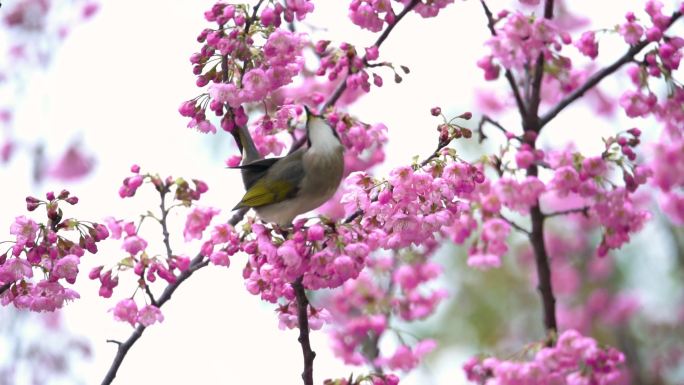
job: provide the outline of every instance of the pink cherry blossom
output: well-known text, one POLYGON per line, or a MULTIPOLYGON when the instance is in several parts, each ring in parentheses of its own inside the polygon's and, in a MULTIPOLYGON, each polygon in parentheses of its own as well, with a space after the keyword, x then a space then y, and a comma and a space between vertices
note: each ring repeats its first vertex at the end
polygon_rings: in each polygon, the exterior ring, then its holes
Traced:
POLYGON ((183 233, 186 241, 189 241, 193 239, 201 239, 203 231, 208 227, 213 217, 218 214, 221 210, 211 207, 196 207, 188 214, 183 233))
POLYGON ((53 276, 57 278, 64 278, 68 282, 72 284, 75 283, 78 272, 78 265, 80 261, 79 257, 73 254, 69 254, 59 259, 54 266, 52 272, 53 276))
POLYGON ((127 322, 132 326, 135 326, 136 322, 138 322, 138 314, 139 314, 137 305, 133 299, 128 298, 119 301, 113 309, 112 308, 115 320, 127 322))
MULTIPOLYGON (((157 322, 161 322, 165 319, 159 308, 153 305, 144 305, 137 313, 136 321, 142 325, 147 327, 157 322)), ((124 320, 132 324, 129 318, 133 315, 132 306, 131 307, 130 314, 126 314, 125 319, 124 320)))
POLYGON ((22 247, 28 243, 34 241, 38 231, 39 227, 37 223, 30 219, 24 216, 17 216, 15 220, 10 227, 10 234, 15 235, 17 244, 16 242, 17 247, 22 247))

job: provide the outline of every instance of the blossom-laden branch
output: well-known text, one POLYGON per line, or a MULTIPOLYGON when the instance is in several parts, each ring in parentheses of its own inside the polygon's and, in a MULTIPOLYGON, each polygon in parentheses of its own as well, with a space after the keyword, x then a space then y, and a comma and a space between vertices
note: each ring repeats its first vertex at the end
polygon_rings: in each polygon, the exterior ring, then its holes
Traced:
MULTIPOLYGON (((374 47, 379 48, 387 38, 395 27, 403 18, 407 14, 417 6, 420 2, 420 0, 411 0, 411 2, 405 6, 403 10, 397 15, 393 22, 389 23, 387 27, 377 39, 373 45, 374 47)), ((349 75, 348 73, 334 91, 330 97, 321 107, 320 112, 324 111, 335 104, 339 99, 347 88, 347 83, 346 79, 349 75)), ((362 60, 367 64, 367 54, 362 60)))
MULTIPOLYGON (((520 116, 527 116, 527 110, 518 86, 514 76, 510 69, 505 69, 504 75, 513 93, 520 116)), ((488 21, 487 25, 490 32, 492 36, 496 36, 497 33, 494 27, 496 22, 492 13, 485 1, 486 0, 479 0, 482 6, 488 21)))
MULTIPOLYGON (((614 73, 625 64, 633 61, 635 56, 642 51, 645 47, 651 43, 649 40, 645 39, 636 44, 631 46, 623 55, 610 65, 598 71, 588 78, 583 84, 573 91, 552 108, 541 116, 539 120, 539 128, 541 129, 567 107, 597 85, 605 78, 614 73)), ((665 29, 666 30, 671 26, 683 15, 678 11, 673 13, 665 29)))
MULTIPOLYGON (((101 385, 111 384, 117 374, 118 370, 131 347, 135 344, 142 335, 147 326, 143 324, 139 324, 129 337, 123 342, 112 340, 106 341, 117 344, 117 351, 108 371, 103 380, 101 385)), ((191 260, 188 269, 182 272, 174 283, 169 284, 156 302, 156 306, 160 308, 171 299, 172 294, 179 288, 181 284, 195 273, 209 264, 209 260, 202 254, 199 254, 191 260)), ((247 209, 240 209, 233 215, 229 221, 229 225, 234 226, 242 220, 247 209)))
MULTIPOLYGON (((111 341, 117 344, 117 351, 112 363, 101 384, 106 385, 111 384, 117 374, 118 370, 122 363, 126 355, 130 349, 137 341, 141 337, 147 326, 140 324, 135 329, 131 335, 124 342, 111 341)), ((179 275, 176 282, 168 285, 157 301, 157 306, 161 307, 170 300, 172 295, 182 283, 200 269, 208 265, 208 262, 203 255, 198 255, 192 260, 188 269, 179 275)))
MULTIPOLYGON (((181 205, 190 206, 191 202, 197 200, 208 188, 203 182, 194 180, 195 189, 191 188, 185 180, 168 178, 164 180, 154 175, 142 175, 138 166, 132 166, 134 175, 125 179, 119 193, 122 198, 134 196, 138 188, 148 179, 159 193, 161 214, 158 221, 162 229, 163 242, 166 253, 165 258, 150 257, 146 253, 147 242, 137 235, 137 229, 132 223, 122 224, 121 221, 110 220, 108 224, 118 239, 123 229, 127 234, 123 247, 132 255, 124 262, 119 264, 119 270, 128 269, 130 265, 135 265, 134 270, 139 277, 138 281, 151 303, 139 311, 131 299, 122 300, 114 309, 115 318, 127 321, 133 325, 138 324, 130 336, 124 342, 107 340, 117 344, 116 354, 101 384, 111 384, 129 350, 139 339, 148 326, 163 319, 159 309, 171 299, 172 295, 180 286, 187 279, 210 262, 205 253, 201 252, 191 260, 175 256, 169 242, 168 215, 173 206, 166 208, 166 195, 171 192, 171 187, 175 188, 174 197, 181 205), (155 272, 169 283, 160 296, 155 298, 148 283, 155 280, 155 272), (173 272, 173 268, 178 268, 181 272, 175 276, 173 272), (162 265, 164 260, 168 267, 162 265)), ((99 293, 108 298, 119 281, 111 279, 111 271, 102 273, 103 266, 94 269, 90 276, 91 280, 99 278, 102 285, 99 293)), ((234 216, 230 222, 231 227, 238 223, 243 217, 234 216)), ((191 233, 186 223, 186 240, 191 233)), ((214 213, 204 217, 200 220, 210 220, 214 213)), ((189 221, 193 218, 191 213, 189 221)))

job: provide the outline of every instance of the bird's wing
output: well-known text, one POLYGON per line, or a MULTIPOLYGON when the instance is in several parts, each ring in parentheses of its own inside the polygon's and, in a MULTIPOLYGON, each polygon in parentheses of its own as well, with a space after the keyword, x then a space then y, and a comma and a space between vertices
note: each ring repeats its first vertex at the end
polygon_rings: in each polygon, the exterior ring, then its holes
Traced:
POLYGON ((268 158, 266 159, 261 159, 230 168, 237 169, 241 169, 241 171, 245 188, 248 190, 253 187, 255 183, 259 180, 264 177, 269 168, 279 160, 283 158, 268 158))
POLYGON ((270 158, 261 159, 248 163, 236 166, 229 168, 238 169, 246 169, 256 171, 264 171, 271 167, 275 163, 279 160, 284 158, 280 157, 270 158))
POLYGON ((295 196, 299 190, 300 184, 304 175, 304 171, 301 156, 304 152, 296 152, 286 157, 280 158, 269 167, 263 177, 257 180, 247 191, 240 202, 235 208, 248 207, 258 207, 270 204, 278 203, 295 196))

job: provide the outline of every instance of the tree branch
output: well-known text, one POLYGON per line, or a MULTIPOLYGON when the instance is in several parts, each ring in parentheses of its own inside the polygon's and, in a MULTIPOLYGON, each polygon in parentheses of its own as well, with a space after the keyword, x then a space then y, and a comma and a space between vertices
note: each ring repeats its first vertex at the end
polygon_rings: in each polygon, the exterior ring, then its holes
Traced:
POLYGON ((167 187, 162 187, 162 190, 158 191, 160 192, 161 203, 160 204, 161 214, 160 225, 162 226, 163 242, 165 246, 167 254, 167 258, 171 259, 172 255, 172 250, 170 244, 170 235, 168 231, 167 223, 167 219, 169 211, 165 208, 165 196, 168 192, 167 187))
POLYGON ((544 219, 538 204, 531 208, 530 213, 532 221, 532 231, 529 236, 534 252, 538 278, 538 290, 542 298, 542 302, 544 318, 544 324, 548 335, 557 333, 557 324, 555 308, 556 301, 553 290, 551 278, 551 271, 549 261, 549 257, 545 245, 543 229, 544 219))
MULTIPOLYGON (((612 64, 595 73, 586 80, 585 83, 568 95, 555 106, 544 114, 540 119, 540 129, 547 124, 563 110, 572 103, 594 87, 602 80, 616 71, 623 65, 633 60, 635 55, 644 49, 650 42, 644 40, 639 43, 630 47, 627 52, 612 64)), ((680 18, 682 14, 676 11, 672 16, 667 26, 668 29, 676 20, 680 18)))
POLYGON ((523 233, 529 237, 532 233, 528 230, 519 225, 515 222, 509 219, 502 215, 498 216, 505 221, 511 226, 517 230, 523 233))
MULTIPOLYGON (((403 17, 415 7, 421 0, 412 0, 396 17, 394 21, 388 25, 388 26, 377 39, 373 45, 379 48, 387 38, 391 32, 403 17)), ((320 115, 328 108, 334 105, 339 99, 347 87, 346 80, 349 75, 349 72, 334 91, 330 98, 324 103, 319 112, 320 115)), ((366 57, 364 54, 363 62, 366 63, 366 57)))
POLYGON ((585 217, 589 215, 588 214, 589 206, 585 206, 583 207, 575 208, 548 213, 543 214, 544 218, 548 218, 556 216, 562 216, 570 214, 580 213, 584 215, 585 217))
MULTIPOLYGON (((514 96, 519 112, 521 116, 527 116, 526 108, 525 104, 521 95, 515 79, 513 74, 509 69, 505 69, 504 75, 509 84, 514 96)), ((490 32, 492 36, 498 36, 494 27, 495 21, 492 12, 486 4, 484 0, 479 0, 483 8, 488 21, 487 25, 490 32)))
MULTIPOLYGON (((110 385, 116 376, 117 372, 130 348, 134 345, 141 336, 146 328, 144 325, 138 325, 130 336, 123 342, 117 342, 118 346, 116 354, 110 368, 102 381, 102 385, 110 385)), ((187 270, 180 273, 177 279, 174 283, 168 285, 162 294, 157 300, 157 307, 161 308, 166 302, 170 300, 172 295, 184 281, 194 274, 195 272, 208 265, 209 261, 205 259, 203 255, 198 254, 191 262, 187 270)), ((241 221, 248 209, 243 208, 237 211, 228 223, 234 226, 241 221)))
MULTIPOLYGON (((118 344, 117 352, 108 372, 102 382, 102 385, 111 384, 115 377, 120 366, 129 350, 137 341, 142 335, 146 327, 143 325, 138 325, 128 339, 118 344)), ((179 286, 195 272, 208 264, 208 260, 204 260, 204 255, 197 255, 191 262, 190 267, 179 275, 176 282, 168 285, 160 297, 157 302, 160 308, 168 301, 179 286)))
MULTIPOLYGON (((532 225, 532 229, 529 235, 530 242, 534 251, 538 281, 538 290, 542 299, 543 315, 547 337, 551 337, 557 334, 557 324, 555 306, 556 301, 553 290, 549 258, 544 239, 544 222, 545 216, 541 211, 538 198, 536 204, 530 208, 530 214, 532 225)), ((543 57, 541 53, 536 62, 530 97, 528 104, 527 115, 521 116, 524 130, 533 132, 538 134, 542 128, 538 114, 543 76, 543 57)), ((544 15, 549 20, 553 15, 553 0, 545 0, 544 15)), ((534 164, 527 168, 527 175, 536 177, 538 173, 538 166, 534 164)), ((536 148, 536 135, 525 137, 526 141, 532 148, 536 148)), ((547 338, 547 345, 551 346, 554 342, 554 338, 547 338)))
POLYGON ((508 138, 514 139, 521 142, 523 140, 519 137, 514 135, 509 131, 507 130, 498 122, 486 115, 482 115, 477 129, 479 134, 478 143, 482 143, 487 137, 483 130, 485 123, 488 123, 499 129, 508 138))
POLYGON ((308 307, 309 305, 305 290, 302 283, 303 279, 303 275, 294 282, 292 284, 296 297, 298 314, 299 334, 298 340, 301 345, 304 362, 304 369, 302 373, 302 378, 304 385, 313 385, 313 364, 316 354, 312 349, 309 338, 308 307))

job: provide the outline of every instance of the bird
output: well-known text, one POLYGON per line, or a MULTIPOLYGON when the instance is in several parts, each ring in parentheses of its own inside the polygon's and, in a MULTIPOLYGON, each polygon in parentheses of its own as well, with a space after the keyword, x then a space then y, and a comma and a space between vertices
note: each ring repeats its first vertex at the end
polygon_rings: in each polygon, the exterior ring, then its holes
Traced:
POLYGON ((305 107, 307 118, 306 126, 307 144, 284 157, 270 158, 261 158, 246 127, 239 125, 237 134, 243 155, 242 164, 233 168, 240 169, 246 191, 241 200, 233 209, 250 208, 254 209, 261 220, 268 223, 273 223, 283 228, 290 226, 295 217, 319 207, 333 196, 342 180, 344 169, 344 148, 335 129, 329 125, 322 116, 314 115, 305 107))

